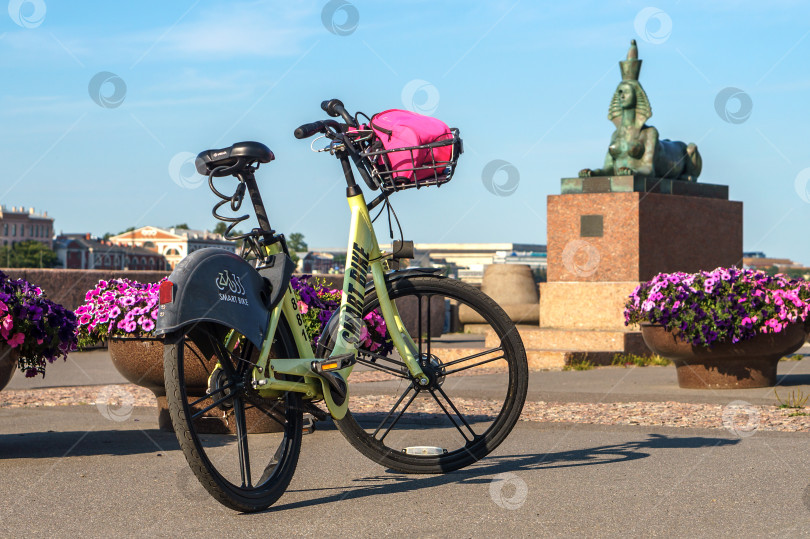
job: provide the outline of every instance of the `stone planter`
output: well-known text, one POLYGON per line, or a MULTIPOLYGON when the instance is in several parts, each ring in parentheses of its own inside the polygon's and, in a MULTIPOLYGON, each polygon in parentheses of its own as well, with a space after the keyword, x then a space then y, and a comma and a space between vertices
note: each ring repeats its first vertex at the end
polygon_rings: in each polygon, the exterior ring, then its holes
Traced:
POLYGON ((792 324, 779 333, 758 334, 754 338, 737 343, 717 343, 711 348, 695 346, 676 338, 677 332, 670 332, 660 325, 642 325, 642 334, 644 341, 653 352, 673 361, 676 365, 679 387, 684 388, 741 389, 775 386, 779 359, 799 349, 804 343, 807 335, 804 324, 800 322, 792 324))
POLYGON ((18 354, 16 349, 13 349, 4 343, 0 345, 0 390, 2 390, 9 382, 17 368, 18 364, 18 354))
MULTIPOLYGON (((502 307, 511 320, 517 324, 532 325, 539 325, 539 293, 530 266, 522 264, 492 264, 485 266, 481 289, 486 294, 502 307)), ((459 309, 459 319, 467 331, 477 331, 479 324, 484 331, 488 327, 482 317, 467 306, 463 305, 459 309)))
MULTIPOLYGON (((173 431, 165 391, 163 359, 163 341, 159 339, 109 339, 109 350, 112 361, 117 370, 132 383, 146 388, 153 392, 157 398, 159 427, 163 430, 173 431)), ((184 371, 189 402, 196 400, 206 394, 209 373, 217 362, 211 358, 207 358, 195 347, 187 345, 184 354, 184 371)), ((196 420, 199 431, 209 433, 235 433, 235 424, 232 410, 227 412, 215 407, 196 420)), ((281 430, 279 423, 257 408, 251 407, 246 410, 247 427, 250 433, 276 432, 281 430)), ((268 409, 272 406, 272 402, 268 401, 268 409)), ((199 407, 205 407, 205 401, 199 407)))

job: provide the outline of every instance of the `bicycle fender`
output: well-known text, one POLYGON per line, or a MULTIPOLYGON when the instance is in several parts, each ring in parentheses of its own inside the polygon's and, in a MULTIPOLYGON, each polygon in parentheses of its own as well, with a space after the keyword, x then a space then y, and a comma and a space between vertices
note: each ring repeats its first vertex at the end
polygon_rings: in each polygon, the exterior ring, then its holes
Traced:
POLYGON ((269 284, 270 289, 269 293, 268 310, 272 310, 282 299, 288 287, 292 275, 295 269, 296 265, 285 253, 279 253, 270 257, 266 266, 258 270, 259 275, 265 279, 269 284))
POLYGON ((194 252, 180 261, 169 277, 174 286, 173 301, 160 305, 155 331, 155 335, 163 335, 197 322, 216 322, 235 329, 259 348, 267 330, 270 315, 267 305, 269 294, 267 283, 257 270, 236 254, 221 248, 205 248, 194 252))
MULTIPOLYGON (((385 275, 385 282, 388 283, 395 282, 404 278, 419 276, 432 276, 441 277, 443 272, 443 268, 426 268, 416 267, 402 270, 391 271, 385 275)), ((369 279, 365 292, 367 296, 374 288, 374 283, 372 279, 369 279)))

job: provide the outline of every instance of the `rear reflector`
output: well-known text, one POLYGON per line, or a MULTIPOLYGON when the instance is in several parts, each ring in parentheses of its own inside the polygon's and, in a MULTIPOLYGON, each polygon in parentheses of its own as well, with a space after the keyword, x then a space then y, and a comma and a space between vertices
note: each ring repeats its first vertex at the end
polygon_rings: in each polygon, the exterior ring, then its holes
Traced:
POLYGON ((166 280, 161 283, 159 289, 159 302, 161 305, 173 302, 174 294, 174 284, 170 281, 166 280))

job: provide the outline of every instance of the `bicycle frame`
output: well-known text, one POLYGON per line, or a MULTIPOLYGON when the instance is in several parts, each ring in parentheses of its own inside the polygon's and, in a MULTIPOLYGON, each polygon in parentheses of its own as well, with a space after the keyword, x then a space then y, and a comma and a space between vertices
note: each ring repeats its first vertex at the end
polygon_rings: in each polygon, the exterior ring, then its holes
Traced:
MULTIPOLYGON (((385 279, 386 269, 364 197, 361 193, 347 197, 351 215, 351 221, 336 340, 330 357, 357 353, 368 273, 369 268, 380 303, 379 307, 394 345, 415 380, 428 381, 418 362, 418 348, 408 333, 395 305, 388 296, 385 279)), ((284 299, 272 310, 265 338, 253 374, 254 385, 262 397, 277 397, 288 390, 298 392, 310 399, 324 399, 332 416, 342 420, 348 408, 348 396, 339 406, 332 398, 326 381, 310 369, 315 358, 299 307, 297 293, 289 284, 284 299), (286 318, 300 358, 269 358, 271 347, 275 337, 280 316, 286 318), (276 374, 304 377, 302 382, 277 379, 276 374)), ((346 381, 353 370, 353 365, 335 371, 346 381)), ((277 244, 270 247, 268 255, 280 251, 281 247, 277 244)))

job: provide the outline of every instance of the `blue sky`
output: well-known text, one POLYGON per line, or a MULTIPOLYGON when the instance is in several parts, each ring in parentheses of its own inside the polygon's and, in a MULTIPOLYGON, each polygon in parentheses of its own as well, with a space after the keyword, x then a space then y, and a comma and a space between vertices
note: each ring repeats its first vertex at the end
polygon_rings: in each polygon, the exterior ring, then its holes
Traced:
MULTIPOLYGON (((274 150, 277 160, 258 173, 272 224, 281 231, 303 233, 310 246, 344 246, 349 219, 339 165, 327 155, 311 153, 309 143, 292 138, 296 125, 322 118, 319 101, 339 96, 350 109, 372 113, 391 108, 410 108, 431 114, 460 129, 466 146, 455 178, 447 186, 398 194, 393 201, 408 238, 418 242, 546 242, 546 196, 560 193, 560 178, 601 165, 613 126, 605 117, 630 40, 637 39, 643 64, 640 80, 651 101, 654 124, 663 137, 697 143, 705 161, 700 181, 730 185, 731 199, 744 201, 744 248, 810 264, 807 231, 810 227, 810 7, 801 1, 747 2, 633 2, 429 1, 167 2, 69 2, 12 0, 0 20, 0 146, 4 162, 0 201, 7 206, 33 206, 54 216, 57 231, 101 234, 149 224, 163 226, 186 222, 193 228, 211 228, 214 198, 186 160, 190 154, 242 140, 261 140, 274 150), (509 162, 519 174, 519 186, 510 196, 497 196, 485 188, 482 171, 493 159, 509 162), (750 112, 735 97, 717 106, 717 95, 727 88, 736 88, 751 100, 750 112), (91 99, 91 78, 106 71, 105 82, 91 99)), ((506 182, 505 171, 495 176, 495 184, 506 182)))

